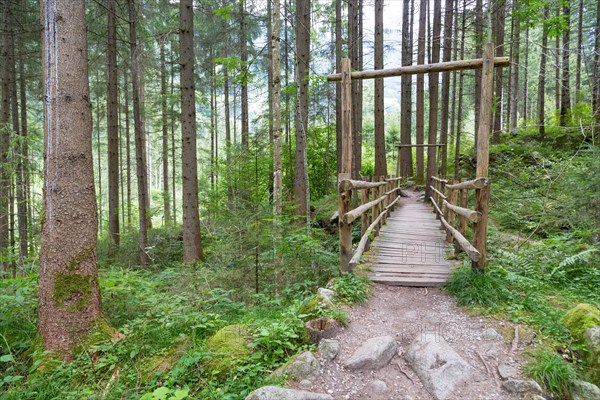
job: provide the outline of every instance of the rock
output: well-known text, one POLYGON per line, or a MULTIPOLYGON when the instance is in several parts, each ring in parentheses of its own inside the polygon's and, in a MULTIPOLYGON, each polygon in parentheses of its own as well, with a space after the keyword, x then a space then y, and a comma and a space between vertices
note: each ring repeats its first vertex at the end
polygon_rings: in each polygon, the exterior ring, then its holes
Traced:
POLYGON ((325 288, 319 288, 317 292, 317 295, 321 297, 323 299, 332 303, 333 303, 334 299, 337 294, 334 290, 329 289, 325 288))
POLYGON ((321 317, 323 314, 323 310, 332 309, 334 308, 334 304, 330 301, 324 298, 319 295, 317 295, 305 301, 298 311, 301 316, 303 321, 307 321, 313 319, 321 317))
POLYGON ((600 327, 600 310, 589 304, 582 303, 577 305, 566 313, 561 320, 561 321, 568 329, 575 340, 581 344, 584 340, 584 334, 589 328, 600 327))
POLYGON ((487 328, 489 329, 484 330, 482 334, 483 339, 487 341, 503 340, 503 336, 500 334, 495 330, 491 328, 487 328))
POLYGON ((369 395, 381 395, 387 392, 388 388, 386 383, 383 381, 379 380, 375 380, 370 382, 365 386, 365 393, 369 395))
POLYGON ((597 384, 600 384, 600 327, 596 327, 585 330, 584 339, 586 344, 587 350, 585 353, 586 363, 586 370, 585 378, 597 384))
POLYGON ((518 372, 516 368, 506 364, 500 364, 498 367, 498 371, 501 378, 504 380, 517 376, 518 372))
POLYGON ((593 384, 588 382, 577 380, 572 383, 571 389, 572 399, 575 400, 600 400, 600 388, 593 384))
POLYGON ((546 400, 545 398, 539 395, 535 394, 530 397, 528 397, 528 400, 546 400))
POLYGON ((284 375, 293 380, 303 380, 307 378, 315 377, 319 373, 320 366, 318 361, 310 351, 306 351, 291 358, 286 364, 274 371, 273 376, 277 377, 284 375))
POLYGON ((216 332, 207 342, 207 349, 211 352, 212 356, 206 366, 210 373, 214 375, 220 375, 225 374, 237 365, 244 358, 250 355, 249 339, 250 335, 248 328, 245 325, 239 324, 227 326, 216 332))
POLYGON ((397 346, 396 342, 392 336, 382 336, 369 339, 361 346, 353 354, 344 364, 345 367, 351 370, 356 370, 367 369, 376 370, 381 368, 388 364, 397 352, 397 346))
POLYGON ((326 360, 334 360, 338 353, 339 353, 340 345, 339 341, 334 339, 322 339, 319 344, 318 349, 319 354, 323 356, 326 360))
POLYGON ((305 391, 289 389, 273 386, 265 386, 254 391, 247 396, 245 400, 333 400, 332 396, 328 394, 316 393, 305 391))
POLYGON ((475 370, 459 355, 451 347, 442 337, 436 336, 422 336, 417 336, 408 349, 406 357, 408 362, 411 367, 419 377, 423 384, 434 397, 439 400, 446 399, 453 391, 457 386, 468 380, 475 370))
POLYGON ((530 380, 509 380, 502 383, 502 387, 507 391, 511 393, 525 393, 530 392, 538 394, 542 394, 542 389, 536 381, 530 380))
POLYGON ((299 386, 304 389, 308 389, 312 386, 312 382, 310 380, 306 379, 303 380, 299 382, 299 386))

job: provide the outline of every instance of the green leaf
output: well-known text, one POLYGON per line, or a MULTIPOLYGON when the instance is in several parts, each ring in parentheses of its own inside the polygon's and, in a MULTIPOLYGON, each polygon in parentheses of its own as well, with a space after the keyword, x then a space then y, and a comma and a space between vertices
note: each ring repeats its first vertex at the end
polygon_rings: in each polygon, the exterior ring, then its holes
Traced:
POLYGON ((4 355, 0 356, 0 362, 10 362, 14 361, 13 356, 10 354, 6 354, 8 355, 4 355))
POLYGON ((170 392, 170 389, 166 387, 163 386, 155 390, 152 394, 154 398, 155 399, 159 400, 163 400, 167 398, 167 396, 170 392))
POLYGON ((174 392, 174 396, 171 396, 169 400, 181 400, 187 398, 187 397, 189 393, 189 389, 179 389, 181 390, 177 390, 174 392))

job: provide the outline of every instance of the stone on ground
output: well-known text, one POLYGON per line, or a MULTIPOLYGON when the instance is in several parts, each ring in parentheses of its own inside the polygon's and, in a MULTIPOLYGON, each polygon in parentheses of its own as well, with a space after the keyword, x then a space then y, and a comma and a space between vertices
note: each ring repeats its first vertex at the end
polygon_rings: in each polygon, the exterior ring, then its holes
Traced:
POLYGON ((438 400, 442 400, 447 399, 457 386, 468 380, 474 370, 441 336, 426 336, 419 336, 411 343, 406 356, 408 363, 418 376, 424 385, 433 396, 438 400))
POLYGON ((503 336, 497 332, 497 331, 492 328, 487 328, 489 329, 484 330, 482 334, 484 340, 491 341, 498 340, 502 340, 503 336))
POLYGON ((289 389, 273 386, 265 386, 254 391, 247 396, 245 400, 334 400, 331 395, 298 390, 289 389))
POLYGON ((573 400, 600 400, 600 388, 593 384, 588 382, 578 380, 573 382, 571 392, 573 400))
POLYGON ((381 395, 387 392, 388 390, 387 384, 383 381, 379 380, 374 380, 370 382, 365 386, 365 393, 369 395, 381 395))
POLYGON ((539 394, 543 392, 541 388, 538 383, 533 380, 518 380, 509 380, 502 383, 502 387, 507 391, 511 393, 517 393, 521 394, 529 392, 539 394))
POLYGON ((587 371, 586 374, 586 378, 597 385, 600 384, 600 327, 596 327, 585 330, 584 337, 587 349, 586 366, 587 371))
POLYGON ((334 290, 329 289, 325 288, 319 288, 316 294, 325 300, 331 303, 333 303, 334 299, 337 294, 334 290))
POLYGON ((369 339, 355 351, 353 355, 349 359, 345 361, 344 366, 351 370, 361 370, 366 369, 377 370, 387 365, 397 352, 397 345, 395 339, 391 336, 381 336, 369 339))
POLYGON ((518 375, 518 371, 516 368, 506 364, 500 364, 498 367, 498 372, 500 376, 503 380, 508 380, 506 379, 512 378, 518 375))
POLYGON ((319 343, 318 349, 318 353, 328 360, 334 360, 338 353, 340 348, 340 344, 338 340, 332 339, 322 339, 319 343))
POLYGON ((320 366, 318 361, 310 351, 306 351, 291 358, 286 364, 274 371, 273 375, 277 377, 285 374, 289 378, 293 380, 302 380, 316 376, 319 372, 320 366))

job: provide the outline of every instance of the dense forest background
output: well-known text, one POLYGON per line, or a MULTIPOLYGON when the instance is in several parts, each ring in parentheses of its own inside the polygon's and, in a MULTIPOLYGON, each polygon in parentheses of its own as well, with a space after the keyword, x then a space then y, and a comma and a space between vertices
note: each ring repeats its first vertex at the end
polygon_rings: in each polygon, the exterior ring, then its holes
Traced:
MULTIPOLYGON (((493 41, 496 55, 510 56, 510 67, 496 69, 491 156, 491 244, 489 276, 497 294, 491 298, 468 297, 463 301, 533 327, 543 327, 547 345, 571 343, 568 331, 556 322, 563 311, 579 301, 599 305, 598 234, 600 215, 600 155, 598 149, 600 115, 600 5, 597 0, 499 0, 310 1, 306 0, 193 1, 190 41, 183 41, 181 4, 168 0, 102 0, 85 2, 93 171, 97 213, 97 252, 104 317, 94 349, 74 357, 74 363, 57 366, 48 361, 37 335, 37 285, 44 206, 45 119, 44 115, 47 29, 40 25, 40 2, 28 0, 1 0, 0 207, 0 352, 0 392, 11 398, 54 398, 59 393, 101 393, 111 398, 135 398, 163 386, 174 395, 181 387, 199 398, 238 398, 265 380, 266 372, 304 345, 298 338, 303 323, 297 311, 307 293, 334 278, 336 287, 349 301, 362 298, 366 283, 358 277, 338 277, 336 226, 329 220, 337 207, 337 178, 341 143, 338 86, 325 78, 339 70, 341 58, 349 58, 355 71, 481 57, 483 43, 493 41), (206 338, 228 323, 249 324, 257 352, 227 370, 206 368, 206 338), (184 213, 185 198, 190 192, 190 181, 197 191, 197 228, 184 213), (183 43, 190 46, 192 58, 184 61, 183 43), (140 367, 141 373, 125 372, 124 365, 140 367), (189 176, 190 159, 198 172, 189 176)), ((442 176, 457 180, 473 176, 482 79, 478 71, 443 73, 436 82, 425 76, 389 78, 381 88, 376 81, 353 82, 354 176, 401 175, 422 190, 427 159, 422 148, 404 152, 398 165, 398 144, 426 143, 428 134, 446 145, 438 155, 435 167, 442 176)), ((569 361, 581 368, 572 352, 569 361)))

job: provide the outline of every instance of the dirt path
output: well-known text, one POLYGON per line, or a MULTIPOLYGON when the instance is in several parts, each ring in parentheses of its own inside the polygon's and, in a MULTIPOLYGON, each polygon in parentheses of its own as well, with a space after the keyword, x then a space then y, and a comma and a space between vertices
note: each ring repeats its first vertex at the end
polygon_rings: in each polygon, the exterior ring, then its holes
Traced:
POLYGON ((406 350, 415 337, 424 333, 443 336, 456 352, 476 370, 469 382, 458 387, 452 394, 451 399, 517 399, 522 397, 507 392, 501 388, 501 379, 496 368, 501 364, 518 368, 522 362, 520 355, 511 353, 511 344, 502 337, 493 337, 495 332, 510 331, 510 327, 501 323, 494 324, 481 318, 468 316, 458 307, 450 296, 439 289, 430 289, 387 286, 374 283, 372 295, 367 303, 349 310, 350 324, 335 337, 340 343, 340 351, 332 362, 319 357, 321 367, 319 376, 308 385, 307 381, 295 386, 301 389, 331 394, 336 399, 378 399, 382 400, 401 399, 433 399, 403 358, 406 350), (385 367, 377 371, 353 372, 341 366, 366 339, 384 335, 393 335, 398 343, 398 355, 385 367), (372 394, 367 385, 374 380, 386 382, 387 390, 384 394, 372 394))

